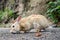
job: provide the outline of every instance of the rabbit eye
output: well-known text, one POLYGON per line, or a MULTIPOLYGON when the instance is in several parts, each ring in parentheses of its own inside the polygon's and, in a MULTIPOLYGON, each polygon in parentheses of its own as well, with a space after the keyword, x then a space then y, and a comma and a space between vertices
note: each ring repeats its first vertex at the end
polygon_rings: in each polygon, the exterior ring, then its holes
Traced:
POLYGON ((14 27, 16 26, 11 26, 14 27))

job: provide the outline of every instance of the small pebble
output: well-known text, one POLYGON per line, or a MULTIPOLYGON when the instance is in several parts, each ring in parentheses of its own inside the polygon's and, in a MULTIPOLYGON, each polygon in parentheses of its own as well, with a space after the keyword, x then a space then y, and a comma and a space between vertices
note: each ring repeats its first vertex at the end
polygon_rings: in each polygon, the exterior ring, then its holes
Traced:
POLYGON ((34 35, 37 37, 38 37, 42 35, 43 34, 39 32, 34 35))

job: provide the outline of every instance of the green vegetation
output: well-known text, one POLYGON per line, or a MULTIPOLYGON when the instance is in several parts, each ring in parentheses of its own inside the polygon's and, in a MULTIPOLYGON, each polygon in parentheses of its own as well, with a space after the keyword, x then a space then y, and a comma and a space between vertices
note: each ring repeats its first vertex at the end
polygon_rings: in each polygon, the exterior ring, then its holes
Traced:
POLYGON ((8 20, 12 18, 13 17, 14 18, 18 17, 12 12, 14 11, 8 8, 5 8, 4 11, 0 10, 0 22, 2 22, 4 20, 8 20))
POLYGON ((5 8, 3 12, 1 9, 0 14, 0 21, 1 21, 6 18, 8 19, 9 18, 13 16, 13 11, 7 8, 5 8))
POLYGON ((48 3, 49 7, 47 11, 47 15, 55 22, 53 23, 58 23, 60 20, 59 21, 60 15, 60 0, 59 0, 52 2, 52 1, 48 3))

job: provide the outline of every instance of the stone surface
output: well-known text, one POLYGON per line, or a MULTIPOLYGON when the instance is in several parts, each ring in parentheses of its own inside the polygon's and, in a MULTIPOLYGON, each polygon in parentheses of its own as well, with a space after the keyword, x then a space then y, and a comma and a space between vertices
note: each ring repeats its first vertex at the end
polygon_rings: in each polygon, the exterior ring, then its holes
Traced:
POLYGON ((32 33, 28 32, 30 33, 18 34, 12 34, 8 31, 11 29, 7 28, 0 28, 0 40, 60 40, 60 28, 58 28, 46 29, 43 33, 42 31, 42 36, 38 37, 35 37, 35 33, 32 33))

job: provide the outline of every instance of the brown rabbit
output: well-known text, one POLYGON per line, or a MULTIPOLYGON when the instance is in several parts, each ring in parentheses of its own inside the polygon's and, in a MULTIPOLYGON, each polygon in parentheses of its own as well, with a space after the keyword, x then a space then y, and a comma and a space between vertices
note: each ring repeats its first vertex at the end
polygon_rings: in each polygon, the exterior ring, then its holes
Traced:
POLYGON ((20 16, 18 17, 17 18, 13 24, 11 26, 11 30, 10 31, 11 33, 15 33, 23 31, 23 32, 32 31, 34 29, 33 33, 34 31, 37 32, 41 31, 41 29, 44 29, 52 25, 53 23, 48 20, 45 16, 41 15, 31 14, 33 15, 31 15, 27 17, 21 18, 20 16))

